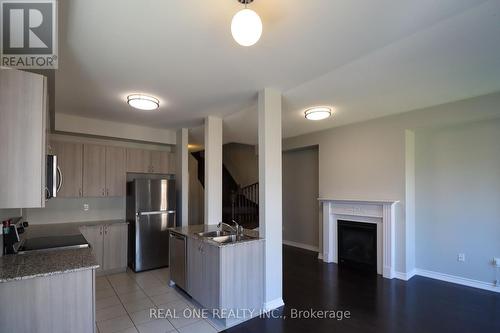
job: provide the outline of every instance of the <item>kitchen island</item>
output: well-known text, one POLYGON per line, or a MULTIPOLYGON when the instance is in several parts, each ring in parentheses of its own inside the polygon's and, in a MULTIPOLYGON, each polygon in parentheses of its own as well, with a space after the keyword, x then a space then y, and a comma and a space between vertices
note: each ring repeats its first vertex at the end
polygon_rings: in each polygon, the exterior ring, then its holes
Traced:
MULTIPOLYGON (((81 333, 95 332, 95 275, 100 266, 98 258, 100 254, 95 246, 85 248, 55 249, 0 256, 0 312, 1 332, 34 332, 61 333, 72 332, 81 333)), ((110 228, 114 226, 126 227, 126 221, 100 221, 37 225, 30 225, 21 236, 21 241, 38 237, 57 237, 73 235, 78 235, 87 229, 95 227, 110 228)))
POLYGON ((176 284, 183 289, 209 314, 209 318, 218 328, 223 329, 233 326, 250 319, 260 314, 263 306, 264 280, 264 239, 258 238, 258 233, 245 229, 243 237, 237 237, 220 231, 217 226, 201 225, 193 225, 170 229, 170 258, 171 284, 176 284), (183 257, 184 263, 178 259, 183 257))

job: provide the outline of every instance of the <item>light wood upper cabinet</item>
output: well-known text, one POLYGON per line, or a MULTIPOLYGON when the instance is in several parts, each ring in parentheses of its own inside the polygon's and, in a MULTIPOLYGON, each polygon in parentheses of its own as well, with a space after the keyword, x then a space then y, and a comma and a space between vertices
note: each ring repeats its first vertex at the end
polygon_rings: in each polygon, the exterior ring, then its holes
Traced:
POLYGON ((152 171, 150 171, 151 163, 151 155, 150 151, 141 149, 127 149, 127 172, 142 173, 148 173, 152 171))
POLYGON ((175 172, 175 157, 172 161, 172 154, 168 152, 164 151, 152 151, 140 149, 127 149, 127 172, 142 173, 167 174, 175 172))
POLYGON ((106 147, 104 146, 84 144, 83 163, 83 195, 86 197, 102 197, 106 196, 106 147))
POLYGON ((169 173, 169 154, 168 152, 160 151, 152 151, 151 154, 151 171, 152 173, 161 174, 165 174, 169 173))
POLYGON ((173 174, 177 173, 176 172, 176 154, 174 153, 169 153, 168 156, 168 173, 173 174))
POLYGON ((66 197, 70 198, 81 197, 83 194, 83 144, 77 143, 53 141, 50 145, 54 154, 58 156, 58 165, 61 170, 63 180, 61 189, 57 194, 58 197, 66 197))
POLYGON ((39 207, 45 207, 46 155, 46 105, 47 95, 45 78, 40 75, 12 69, 0 69, 0 203, 0 208, 39 207))
POLYGON ((106 149, 106 196, 126 196, 126 149, 118 147, 111 147, 107 146, 106 149))

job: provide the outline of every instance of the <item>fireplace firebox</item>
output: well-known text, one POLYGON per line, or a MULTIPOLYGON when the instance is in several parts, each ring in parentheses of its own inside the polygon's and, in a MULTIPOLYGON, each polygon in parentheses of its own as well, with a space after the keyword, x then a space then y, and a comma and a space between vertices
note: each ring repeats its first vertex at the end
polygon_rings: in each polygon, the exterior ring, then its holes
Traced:
POLYGON ((342 220, 338 220, 338 262, 341 267, 345 266, 357 269, 363 271, 376 274, 377 272, 377 225, 374 223, 367 223, 342 220))

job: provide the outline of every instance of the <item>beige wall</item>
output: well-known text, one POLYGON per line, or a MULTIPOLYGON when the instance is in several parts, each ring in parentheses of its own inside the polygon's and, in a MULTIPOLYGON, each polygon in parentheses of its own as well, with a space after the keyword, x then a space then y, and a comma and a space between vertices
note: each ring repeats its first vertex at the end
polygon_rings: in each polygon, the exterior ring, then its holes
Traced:
POLYGON ((283 152, 283 241, 313 249, 318 248, 318 210, 319 204, 317 200, 318 194, 318 147, 312 147, 308 148, 283 152))
POLYGON ((495 280, 495 268, 492 264, 493 257, 500 257, 500 119, 434 129, 416 131, 416 142, 416 264, 418 268, 433 271, 443 272, 448 274, 491 283, 495 280), (460 252, 465 254, 466 262, 458 262, 457 257, 460 252))
POLYGON ((223 163, 231 174, 236 182, 243 187, 253 184, 259 181, 258 158, 257 152, 255 146, 235 143, 231 143, 223 145, 223 163))
POLYGON ((285 150, 315 145, 319 145, 319 196, 340 199, 376 200, 383 199, 400 200, 397 213, 396 238, 396 271, 403 272, 410 271, 414 267, 406 267, 406 245, 405 211, 406 177, 405 172, 406 160, 405 147, 406 129, 414 129, 436 127, 463 123, 500 116, 500 93, 488 95, 438 106, 331 129, 284 140, 283 146, 285 150))

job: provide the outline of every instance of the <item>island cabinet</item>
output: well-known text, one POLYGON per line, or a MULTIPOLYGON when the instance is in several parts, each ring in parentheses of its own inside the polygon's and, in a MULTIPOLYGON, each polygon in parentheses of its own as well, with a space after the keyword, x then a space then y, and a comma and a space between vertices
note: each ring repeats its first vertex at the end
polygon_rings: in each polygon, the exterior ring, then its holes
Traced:
MULTIPOLYGON (((231 326, 250 318, 234 318, 230 315, 228 310, 234 310, 253 309, 256 316, 262 308, 264 288, 264 240, 242 242, 220 246, 199 238, 189 237, 187 248, 187 293, 205 309, 216 310, 221 314, 228 313, 228 318, 214 318, 221 322, 222 327, 231 326)), ((247 315, 251 313, 241 313, 247 315)))
POLYGON ((97 274, 107 274, 125 271, 127 266, 127 261, 128 227, 126 223, 116 223, 112 224, 90 225, 80 227, 81 232, 88 242, 100 267, 96 271, 97 274))
POLYGON ((210 245, 198 239, 190 239, 188 242, 188 279, 187 283, 188 293, 204 307, 210 309, 218 308, 220 302, 219 297, 219 293, 220 287, 219 282, 219 267, 220 255, 219 248, 214 245, 210 245))

